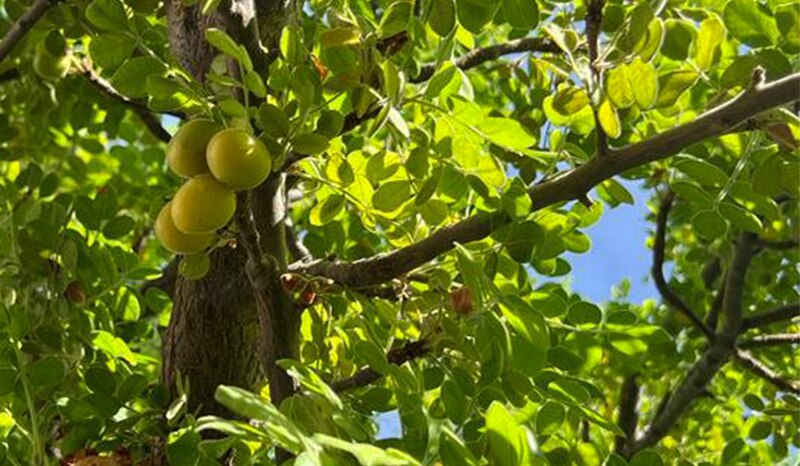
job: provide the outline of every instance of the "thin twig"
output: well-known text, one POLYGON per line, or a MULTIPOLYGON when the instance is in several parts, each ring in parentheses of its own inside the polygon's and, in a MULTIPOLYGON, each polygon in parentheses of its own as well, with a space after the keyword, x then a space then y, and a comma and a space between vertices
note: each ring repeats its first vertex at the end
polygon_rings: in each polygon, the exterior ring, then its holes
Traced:
MULTIPOLYGON (((602 89, 603 84, 602 75, 597 65, 598 55, 599 37, 602 20, 602 11, 606 0, 588 0, 587 11, 585 19, 589 58, 589 65, 593 78, 593 82, 589 90, 591 95, 597 94, 593 90, 602 89)), ((601 124, 597 106, 592 104, 592 109, 595 125, 595 130, 597 138, 597 154, 601 156, 608 154, 608 138, 601 124)))
POLYGON ((666 240, 666 234, 668 218, 675 196, 673 192, 669 191, 663 198, 657 215, 655 240, 653 248, 653 263, 651 271, 657 289, 668 305, 685 316, 699 330, 709 339, 713 341, 714 335, 713 331, 709 329, 697 315, 674 291, 669 285, 664 276, 663 270, 665 258, 666 240))
POLYGON ((790 381, 783 378, 762 362, 752 356, 749 352, 738 349, 734 355, 737 362, 738 362, 754 374, 770 383, 781 390, 797 394, 800 394, 800 381, 790 381))
POLYGON ((800 333, 785 333, 781 334, 773 334, 761 335, 739 342, 738 346, 745 349, 761 347, 783 345, 800 344, 800 333))
MULTIPOLYGON (((158 117, 151 112, 144 104, 128 98, 119 93, 108 81, 103 78, 87 64, 84 64, 82 68, 82 75, 102 94, 112 100, 132 110, 141 120, 152 134, 158 139, 165 142, 170 142, 171 136, 163 127, 158 117)), ((172 115, 179 116, 176 113, 166 112, 172 115)))
POLYGON ((0 43, 0 62, 5 59, 17 43, 21 41, 27 33, 47 11, 58 3, 58 0, 36 0, 10 28, 0 43))
MULTIPOLYGON (((395 365, 400 365, 411 360, 419 358, 427 354, 430 350, 430 342, 425 339, 407 343, 403 346, 389 351, 386 356, 387 361, 395 365)), ((383 375, 371 368, 364 368, 352 376, 344 379, 332 382, 330 385, 333 390, 337 392, 342 392, 356 388, 363 387, 372 383, 383 377, 383 375)))

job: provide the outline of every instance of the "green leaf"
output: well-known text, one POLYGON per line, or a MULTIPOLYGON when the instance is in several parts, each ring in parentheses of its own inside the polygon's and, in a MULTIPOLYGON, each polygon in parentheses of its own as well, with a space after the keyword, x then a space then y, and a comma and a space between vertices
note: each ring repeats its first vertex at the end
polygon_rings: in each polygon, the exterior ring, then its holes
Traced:
POLYGON ((763 421, 759 421, 752 425, 750 429, 748 434, 749 438, 756 441, 766 439, 772 432, 773 426, 771 422, 763 421))
POLYGON ((384 212, 392 212, 396 210, 411 198, 411 187, 409 182, 404 180, 391 181, 381 184, 372 197, 372 204, 378 210, 384 212))
POLYGON ((61 383, 65 375, 65 370, 64 363, 58 358, 54 356, 46 356, 30 364, 27 370, 28 382, 35 387, 42 387, 55 385, 61 383))
POLYGON ((456 5, 454 0, 433 0, 428 18, 428 24, 435 33, 441 37, 444 37, 451 33, 455 26, 456 14, 456 5))
POLYGON ((329 145, 328 139, 319 134, 309 133, 296 135, 292 140, 292 150, 301 154, 314 155, 322 153, 326 151, 329 145))
POLYGON ((85 14, 88 20, 95 26, 102 30, 111 31, 123 31, 128 29, 129 25, 128 19, 122 3, 118 0, 93 0, 86 8, 85 14))
POLYGON ((716 166, 709 163, 701 159, 688 155, 682 155, 675 159, 673 166, 679 170, 705 186, 718 187, 725 186, 728 180, 727 174, 722 170, 716 166))
POLYGON ((595 305, 591 303, 583 301, 579 301, 570 306, 567 315, 568 319, 575 324, 599 324, 602 318, 602 311, 595 305))
POLYGON ((698 67, 702 70, 707 70, 715 63, 718 58, 718 50, 724 39, 726 30, 725 26, 722 22, 716 15, 712 15, 701 23, 695 49, 694 60, 698 67))
POLYGON ((709 205, 713 202, 713 198, 701 188, 691 182, 683 181, 676 181, 671 184, 671 189, 683 199, 695 203, 702 205, 709 205))
POLYGON ((124 340, 104 331, 97 331, 93 333, 92 344, 99 350, 104 352, 113 358, 120 358, 125 360, 134 365, 137 363, 137 359, 135 355, 130 349, 124 340))
POLYGON ((485 417, 489 454, 494 464, 512 466, 520 465, 527 454, 528 448, 525 434, 504 406, 495 400, 486 411, 485 417))
POLYGON ((300 430, 283 414, 274 406, 252 393, 236 387, 221 385, 216 389, 215 397, 217 401, 235 413, 248 418, 265 421, 262 425, 275 442, 283 448, 295 453, 302 451, 304 444, 304 436, 300 430))
POLYGON ((634 205, 634 199, 630 192, 619 182, 612 178, 605 181, 601 185, 616 203, 624 203, 630 205, 634 205))
POLYGON ((553 109, 564 115, 571 115, 576 113, 586 107, 591 102, 585 89, 574 86, 564 86, 559 88, 552 102, 553 109))
POLYGON ((556 432, 565 419, 565 410, 562 404, 551 401, 547 401, 539 407, 536 416, 536 433, 540 435, 544 435, 556 432))
POLYGON ((130 57, 135 45, 135 41, 128 36, 120 33, 111 32, 101 34, 94 38, 89 44, 89 53, 93 63, 98 67, 103 69, 112 71, 116 69, 130 57))
POLYGON ((775 43, 779 35, 776 22, 768 8, 756 0, 731 0, 725 7, 723 15, 725 24, 732 35, 741 42, 753 47, 769 46, 775 43))
POLYGON ((535 28, 539 21, 539 15, 538 4, 536 0, 503 0, 502 5, 502 11, 504 19, 514 28, 524 30, 530 30, 535 28))
POLYGON ((494 17, 501 5, 501 0, 459 0, 457 3, 457 14, 459 22, 465 29, 474 34, 478 34, 482 32, 483 27, 491 21, 494 17))
POLYGON ((407 0, 400 0, 390 4, 382 16, 379 28, 379 37, 383 38, 390 37, 408 29, 408 24, 412 14, 412 3, 407 0))
POLYGON ((162 62, 155 58, 146 56, 132 58, 128 60, 116 71, 111 79, 111 83, 116 90, 123 95, 130 98, 144 98, 147 94, 146 86, 148 77, 152 75, 163 75, 166 71, 166 67, 162 62))
POLYGON ((205 30, 205 38, 212 46, 221 52, 233 58, 245 68, 245 71, 253 71, 253 66, 249 56, 245 48, 240 45, 223 30, 216 28, 209 28, 205 30))
POLYGON ((647 38, 648 28, 650 23, 654 17, 653 11, 648 2, 640 2, 633 9, 628 16, 623 30, 617 42, 617 47, 621 50, 627 53, 631 53, 639 46, 643 45, 647 38))
POLYGON ((605 100, 601 103, 597 113, 600 124, 605 133, 611 138, 618 138, 621 134, 622 129, 618 114, 617 114, 616 110, 610 100, 605 100))
POLYGON ((267 134, 275 138, 285 137, 289 131, 289 120, 284 111, 272 104, 267 103, 263 103, 259 108, 256 115, 256 122, 261 129, 267 134))
POLYGON ((676 61, 683 61, 687 59, 689 55, 689 51, 697 35, 695 27, 687 21, 680 19, 666 19, 665 24, 666 31, 663 45, 660 52, 665 56, 676 61))
MULTIPOLYGON (((4 411, 0 413, 0 440, 4 440, 8 435, 16 424, 13 417, 10 413, 4 411)), ((0 455, 0 460, 2 460, 4 456, 0 455)))
POLYGON ((782 47, 787 51, 795 54, 800 52, 800 7, 795 3, 790 2, 775 7, 775 17, 780 35, 784 40, 782 47))
POLYGON ((167 441, 166 452, 170 465, 181 466, 196 466, 200 454, 198 448, 201 438, 199 433, 189 428, 188 428, 169 433, 167 441))
POLYGON ((608 73, 605 80, 606 95, 611 102, 618 108, 623 109, 628 107, 633 104, 634 98, 632 86, 636 85, 635 81, 629 78, 628 73, 628 66, 624 64, 620 64, 622 65, 612 68, 608 73))
POLYGON ((15 387, 18 375, 17 371, 14 367, 6 366, 0 366, 0 396, 4 396, 13 392, 15 387))
POLYGON ((693 86, 699 77, 697 72, 685 70, 681 70, 668 73, 659 77, 659 92, 657 101, 654 107, 659 108, 671 107, 675 104, 680 96, 687 90, 693 86))
POLYGON ((648 109, 655 103, 658 93, 658 75, 653 64, 646 63, 637 58, 627 66, 627 77, 635 100, 638 106, 642 109, 648 109))
POLYGON ((717 210, 705 210, 697 213, 692 219, 692 224, 699 235, 704 238, 711 241, 725 236, 727 229, 727 223, 722 215, 717 210))
POLYGON ((761 233, 763 229, 763 225, 760 219, 754 214, 732 203, 724 202, 719 206, 720 212, 725 219, 731 224, 737 228, 755 233, 761 233))
POLYGON ((495 117, 489 117, 480 122, 477 127, 483 134, 488 139, 493 143, 505 148, 515 150, 524 150, 535 144, 536 140, 519 122, 511 118, 495 117))
POLYGON ((509 228, 507 235, 503 243, 510 256, 516 261, 522 263, 527 263, 531 261, 535 247, 544 240, 544 235, 540 226, 533 221, 525 221, 512 224, 509 228))
POLYGON ((130 216, 124 215, 120 215, 111 220, 104 226, 103 231, 104 236, 108 239, 119 239, 126 235, 132 230, 135 225, 135 221, 130 216))
POLYGON ((463 423, 469 413, 469 401, 466 395, 457 382, 452 379, 447 379, 442 385, 440 391, 440 397, 446 411, 448 418, 457 424, 463 423))
POLYGON ((352 27, 341 27, 327 30, 323 32, 320 37, 320 43, 323 48, 329 48, 340 47, 350 45, 358 45, 361 41, 361 33, 359 29, 352 27))
POLYGON ((353 455, 362 466, 418 466, 421 464, 410 456, 402 451, 391 448, 385 450, 369 444, 357 443, 322 434, 314 434, 313 439, 320 444, 330 448, 345 451, 353 455))
POLYGON ((656 451, 650 449, 646 449, 639 452, 631 458, 628 464, 630 466, 663 466, 664 463, 661 457, 656 451))

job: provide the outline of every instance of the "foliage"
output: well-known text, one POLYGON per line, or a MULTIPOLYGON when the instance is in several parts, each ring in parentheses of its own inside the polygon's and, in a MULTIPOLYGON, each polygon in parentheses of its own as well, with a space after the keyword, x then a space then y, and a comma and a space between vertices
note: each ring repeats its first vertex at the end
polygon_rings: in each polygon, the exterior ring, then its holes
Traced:
MULTIPOLYGON (((240 28, 207 27, 202 35, 216 55, 203 81, 189 71, 168 40, 171 26, 159 1, 78 0, 44 4, 46 12, 0 65, 0 464, 44 465, 91 449, 107 454, 122 448, 139 464, 153 464, 161 454, 173 465, 270 464, 279 448, 292 454, 296 465, 771 464, 790 460, 800 446, 800 356, 797 350, 798 252, 799 121, 785 94, 751 114, 721 115, 703 128, 680 129, 734 98, 799 71, 800 9, 790 0, 587 1, 533 0, 316 0, 294 3, 274 49, 253 48, 240 28), (162 338, 173 308, 174 257, 154 240, 152 224, 182 181, 166 167, 165 144, 181 119, 203 118, 256 134, 268 149, 274 176, 286 173, 293 235, 316 263, 299 254, 277 274, 302 311, 299 354, 279 362, 300 387, 295 395, 271 404, 269 388, 220 386, 215 394, 229 416, 211 416, 189 403, 194 383, 178 374, 179 387, 162 384, 162 338), (672 274, 659 289, 665 297, 630 303, 623 288, 607 303, 590 302, 568 287, 569 254, 591 250, 591 227, 608 210, 638 201, 614 175, 652 191, 651 207, 665 237, 653 241, 656 275, 670 261, 672 274), (403 437, 378 440, 374 413, 398 412, 403 437), (601 167, 602 177, 568 184, 560 194, 540 194, 579 167, 601 167), (70 61, 69 73, 43 76, 36 63, 42 56, 70 61), (629 148, 660 154, 616 171, 614 160, 629 148), (723 359, 718 373, 696 363, 718 351, 723 359), (789 311, 766 323, 748 319, 781 306, 789 311), (681 385, 691 374, 708 376, 708 386, 681 385), (781 345, 757 343, 775 333, 788 335, 781 345), (724 343, 738 338, 743 356, 724 343), (387 267, 362 266, 375 258, 387 267)), ((192 280, 208 271, 218 249, 253 246, 241 211, 205 255, 189 256, 180 268, 192 280)), ((0 31, 7 32, 31 5, 14 0, 5 3, 0 31)), ((227 2, 198 2, 205 15, 221 14, 227 2)), ((235 286, 259 288, 256 280, 235 286)))

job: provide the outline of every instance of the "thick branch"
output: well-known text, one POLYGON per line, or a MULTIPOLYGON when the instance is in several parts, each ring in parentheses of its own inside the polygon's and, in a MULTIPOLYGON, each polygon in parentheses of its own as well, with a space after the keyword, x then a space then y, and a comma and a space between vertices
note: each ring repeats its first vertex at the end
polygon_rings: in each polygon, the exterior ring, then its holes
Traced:
POLYGON ((705 391, 707 385, 724 364, 734 355, 736 350, 735 341, 740 329, 742 308, 741 304, 745 285, 745 276, 754 251, 755 236, 751 234, 741 234, 738 239, 732 262, 726 277, 725 292, 722 308, 723 323, 712 344, 701 357, 674 391, 662 410, 654 418, 643 435, 634 442, 625 452, 626 457, 632 457, 636 452, 656 444, 667 434, 681 417, 693 404, 697 397, 705 391))
POLYGON ((740 349, 735 352, 735 360, 757 376, 767 381, 779 389, 785 391, 797 394, 800 394, 800 381, 790 381, 783 378, 763 363, 751 355, 749 352, 740 349))
POLYGON ((742 341, 737 344, 741 348, 752 348, 770 346, 797 344, 800 344, 800 333, 785 333, 781 334, 774 334, 760 335, 747 340, 742 341))
POLYGON ((682 314, 691 321, 694 326, 710 339, 714 338, 713 333, 693 311, 674 291, 669 285, 664 276, 663 269, 665 257, 667 223, 669 214, 675 197, 674 192, 670 191, 663 198, 657 215, 655 240, 653 248, 653 263, 651 271, 657 289, 665 301, 668 305, 682 314))
POLYGON ((758 245, 766 249, 783 250, 793 249, 797 250, 800 245, 797 240, 793 239, 777 241, 770 240, 760 239, 758 245))
POLYGON ((747 318, 743 319, 742 326, 742 331, 744 331, 755 328, 760 328, 775 323, 790 320, 800 316, 800 302, 790 304, 756 314, 747 318))
MULTIPOLYGON (((427 354, 430 350, 429 341, 424 339, 418 341, 410 342, 401 347, 390 350, 387 354, 387 359, 389 363, 400 366, 404 363, 421 357, 427 354)), ((366 386, 380 379, 383 375, 371 368, 366 368, 361 370, 352 376, 341 380, 332 382, 330 385, 335 392, 343 392, 352 389, 366 386)))
POLYGON ((0 61, 4 60, 8 55, 16 44, 22 40, 26 34, 47 11, 57 3, 57 0, 36 0, 20 18, 13 24, 0 43, 0 61))
MULTIPOLYGON (((476 67, 505 55, 527 52, 540 52, 557 53, 561 52, 560 48, 553 42, 549 39, 535 38, 521 38, 483 48, 477 48, 463 54, 454 61, 455 66, 463 70, 467 70, 476 67)), ((418 75, 409 80, 413 83, 421 83, 430 79, 433 75, 436 69, 436 64, 428 64, 422 66, 418 75)))
MULTIPOLYGON (((108 81, 103 78, 95 71, 87 65, 83 65, 82 75, 102 94, 114 101, 131 109, 141 120, 152 134, 161 141, 169 142, 172 136, 164 129, 159 120, 145 105, 121 95, 108 81)), ((178 114, 172 114, 176 116, 181 116, 178 114)))
MULTIPOLYGON (((608 157, 595 157, 584 165, 562 173, 542 183, 533 186, 529 191, 535 211, 557 203, 581 198, 592 188, 603 181, 633 168, 672 156, 687 147, 727 132, 761 112, 798 100, 797 89, 800 85, 800 72, 765 85, 757 85, 724 104, 703 114, 693 121, 660 133, 652 138, 611 152, 608 157)), ((328 277, 344 285, 370 286, 384 282, 410 271, 452 249, 455 243, 465 243, 482 239, 508 221, 502 214, 487 215, 479 214, 437 231, 427 238, 401 249, 352 262, 330 261, 318 261, 307 264, 292 264, 290 271, 328 277)))
POLYGON ((620 390, 620 395, 618 421, 618 425, 625 434, 625 437, 617 437, 615 443, 615 450, 619 453, 624 452, 629 444, 634 441, 638 422, 638 412, 637 407, 639 395, 639 387, 636 381, 637 373, 626 377, 625 378, 620 390))

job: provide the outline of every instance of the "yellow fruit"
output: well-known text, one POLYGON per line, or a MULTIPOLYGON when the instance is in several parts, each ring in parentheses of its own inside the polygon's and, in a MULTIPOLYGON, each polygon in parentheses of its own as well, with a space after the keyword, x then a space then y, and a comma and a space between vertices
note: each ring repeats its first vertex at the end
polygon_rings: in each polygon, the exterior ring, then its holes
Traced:
POLYGON ((202 251, 210 245, 214 238, 214 234, 210 233, 198 234, 187 234, 180 231, 174 224, 171 211, 173 202, 169 202, 163 207, 158 216, 154 226, 156 236, 164 247, 173 252, 180 254, 193 254, 202 251))
POLYGON ((236 197, 233 191, 210 175, 204 174, 195 177, 185 182, 177 192, 172 202, 172 217, 177 228, 186 233, 207 233, 215 231, 228 223, 233 216, 236 208, 236 197))
POLYGON ((209 141, 219 129, 219 125, 209 120, 198 119, 190 121, 183 125, 171 139, 167 149, 167 163, 171 170, 180 176, 189 177, 209 172, 208 166, 206 162, 206 148, 209 141))
POLYGON ((235 189, 250 189, 254 188, 263 182, 271 172, 272 164, 270 155, 266 147, 261 141, 244 131, 232 129, 217 132, 208 144, 206 152, 206 160, 211 172, 216 179, 235 189))
POLYGON ((47 49, 44 40, 37 45, 33 63, 33 67, 36 73, 41 77, 48 80, 55 80, 64 77, 68 72, 70 64, 70 56, 66 54, 61 56, 53 56, 47 49))

